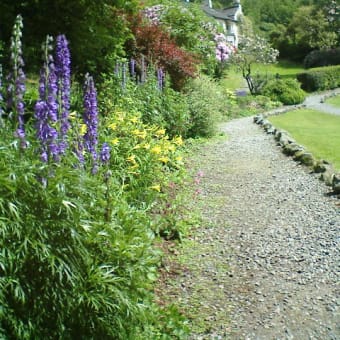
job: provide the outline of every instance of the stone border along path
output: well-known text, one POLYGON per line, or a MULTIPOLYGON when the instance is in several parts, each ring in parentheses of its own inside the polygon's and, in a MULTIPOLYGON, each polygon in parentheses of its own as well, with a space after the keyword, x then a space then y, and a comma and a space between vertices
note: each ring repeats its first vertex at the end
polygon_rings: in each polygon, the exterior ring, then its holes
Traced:
POLYGON ((340 206, 337 197, 327 195, 328 188, 304 166, 283 155, 272 136, 266 134, 253 122, 253 118, 248 117, 234 120, 222 125, 221 130, 227 134, 227 140, 210 143, 202 147, 192 161, 204 174, 202 181, 201 207, 203 222, 193 233, 188 241, 191 245, 180 248, 180 253, 188 269, 178 276, 173 285, 178 287, 177 299, 180 305, 189 306, 209 325, 208 329, 194 329, 190 339, 258 339, 262 340, 281 339, 332 339, 340 339, 340 277, 339 273, 340 255, 340 206))

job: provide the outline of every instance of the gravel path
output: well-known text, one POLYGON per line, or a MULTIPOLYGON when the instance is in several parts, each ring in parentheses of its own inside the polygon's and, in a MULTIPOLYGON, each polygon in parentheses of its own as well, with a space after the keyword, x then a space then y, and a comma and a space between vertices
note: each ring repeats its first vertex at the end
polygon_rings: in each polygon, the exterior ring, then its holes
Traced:
POLYGON ((332 114, 339 115, 340 115, 340 108, 337 107, 326 103, 324 102, 325 98, 329 97, 331 95, 338 95, 340 94, 340 90, 338 87, 338 89, 327 91, 321 92, 323 93, 317 94, 309 95, 306 99, 303 104, 309 108, 314 109, 332 114))
POLYGON ((177 278, 181 292, 178 298, 183 305, 196 304, 195 309, 200 311, 200 316, 211 325, 202 332, 194 329, 190 339, 299 339, 340 339, 340 277, 339 273, 340 257, 339 253, 340 237, 340 209, 339 200, 327 194, 328 188, 306 169, 282 154, 272 136, 266 135, 260 127, 252 123, 252 118, 242 118, 223 124, 222 129, 228 136, 226 141, 215 141, 201 148, 192 163, 203 171, 201 200, 203 223, 190 238, 191 246, 182 248, 182 255, 189 269, 177 278))

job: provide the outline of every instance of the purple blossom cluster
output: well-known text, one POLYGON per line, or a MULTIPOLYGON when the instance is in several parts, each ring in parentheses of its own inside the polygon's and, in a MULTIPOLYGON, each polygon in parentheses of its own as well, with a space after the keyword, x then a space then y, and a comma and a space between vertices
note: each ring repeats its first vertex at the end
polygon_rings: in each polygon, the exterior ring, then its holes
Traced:
POLYGON ((103 164, 108 163, 108 162, 110 158, 110 150, 111 150, 108 144, 107 143, 103 143, 102 148, 100 154, 100 160, 103 164))
POLYGON ((221 62, 226 62, 235 51, 235 48, 229 43, 228 42, 226 36, 222 33, 219 33, 215 34, 214 39, 216 46, 215 52, 216 56, 216 59, 221 62))
POLYGON ((144 16, 150 20, 153 24, 157 25, 160 23, 161 19, 162 12, 164 11, 164 6, 162 5, 157 5, 147 8, 142 12, 144 16))
MULTIPOLYGON (((70 54, 67 41, 65 35, 59 35, 56 40, 55 57, 51 55, 53 38, 48 36, 44 45, 44 63, 40 73, 39 88, 39 98, 35 105, 34 111, 36 135, 40 143, 40 155, 43 162, 53 161, 58 162, 68 146, 67 136, 70 126, 69 114, 70 108, 71 83, 70 54)), ((21 31, 23 26, 21 16, 19 15, 14 26, 11 44, 11 61, 13 70, 8 77, 8 104, 11 111, 10 116, 18 115, 18 126, 15 135, 21 139, 21 146, 26 146, 24 123, 24 103, 23 99, 25 91, 25 76, 23 70, 24 63, 22 58, 21 31)), ((92 173, 96 173, 98 169, 97 155, 98 135, 98 118, 97 95, 92 76, 86 75, 84 91, 84 103, 83 119, 86 126, 86 133, 75 141, 80 162, 85 162, 83 150, 89 152, 93 161, 92 173)), ((100 163, 105 164, 110 160, 110 148, 107 143, 103 143, 99 156, 100 163)), ((1 122, 3 98, 2 93, 2 69, 0 64, 0 124, 1 122)), ((135 62, 131 61, 130 68, 131 75, 135 73, 135 62)), ((124 64, 123 71, 125 79, 127 64, 124 64)))
POLYGON ((157 72, 158 87, 161 91, 164 87, 164 73, 162 69, 158 67, 157 72))
POLYGON ((56 69, 56 73, 58 80, 58 91, 59 109, 60 131, 60 138, 59 147, 60 153, 64 153, 67 146, 66 136, 70 126, 68 118, 69 114, 70 106, 71 78, 70 64, 71 64, 70 54, 67 41, 65 35, 59 35, 56 40, 56 63, 55 61, 56 69))
POLYGON ((97 149, 98 139, 97 137, 98 121, 97 96, 96 91, 94 84, 93 78, 87 74, 86 74, 84 94, 84 107, 83 120, 87 127, 86 132, 83 137, 84 141, 85 148, 92 156, 92 158, 95 162, 97 159, 97 149))
POLYGON ((25 135, 24 118, 25 109, 24 104, 25 82, 26 78, 23 70, 24 64, 22 56, 22 44, 21 42, 23 23, 21 15, 18 15, 16 18, 11 39, 11 44, 10 48, 11 52, 11 57, 12 73, 9 74, 8 79, 8 89, 7 87, 8 97, 7 104, 12 110, 12 116, 14 113, 17 117, 18 121, 16 132, 15 134, 21 141, 21 147, 26 147, 25 135))
POLYGON ((46 42, 44 49, 45 51, 45 61, 40 73, 39 90, 39 99, 35 106, 35 117, 36 121, 37 137, 41 144, 41 157, 42 161, 47 162, 52 155, 53 161, 58 161, 60 152, 58 145, 58 132, 54 126, 58 119, 58 110, 57 93, 58 89, 56 72, 53 57, 48 53, 51 48, 52 38, 48 36, 46 42))
POLYGON ((2 88, 2 76, 3 78, 2 70, 2 66, 0 63, 0 128, 2 124, 3 106, 2 108, 3 103, 2 88))

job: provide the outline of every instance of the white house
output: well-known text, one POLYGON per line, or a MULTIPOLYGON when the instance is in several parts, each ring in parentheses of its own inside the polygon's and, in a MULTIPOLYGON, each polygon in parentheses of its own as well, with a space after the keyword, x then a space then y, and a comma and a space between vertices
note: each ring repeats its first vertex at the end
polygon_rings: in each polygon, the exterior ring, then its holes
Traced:
POLYGON ((206 14, 220 22, 224 30, 224 34, 226 35, 227 39, 234 47, 238 48, 239 38, 239 34, 238 23, 242 14, 242 7, 239 0, 235 0, 233 6, 222 9, 214 9, 213 7, 212 0, 206 0, 203 5, 203 9, 206 14))

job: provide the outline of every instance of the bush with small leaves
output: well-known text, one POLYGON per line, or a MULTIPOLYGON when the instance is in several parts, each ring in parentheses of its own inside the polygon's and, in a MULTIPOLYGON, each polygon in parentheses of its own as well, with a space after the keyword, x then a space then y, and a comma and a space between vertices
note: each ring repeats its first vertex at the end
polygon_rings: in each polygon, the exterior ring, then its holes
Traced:
POLYGON ((267 84, 262 87, 261 94, 270 98, 275 101, 278 101, 286 105, 299 104, 303 102, 307 94, 301 89, 300 84, 296 80, 292 79, 273 79, 269 81, 268 80, 267 84))

